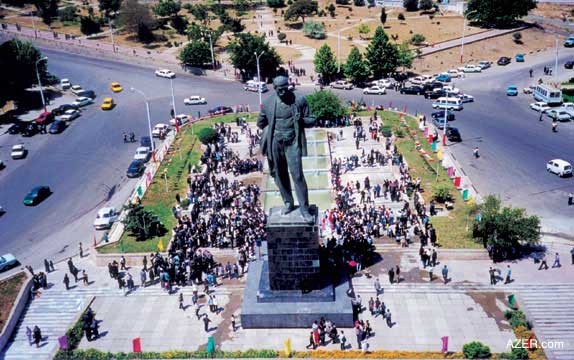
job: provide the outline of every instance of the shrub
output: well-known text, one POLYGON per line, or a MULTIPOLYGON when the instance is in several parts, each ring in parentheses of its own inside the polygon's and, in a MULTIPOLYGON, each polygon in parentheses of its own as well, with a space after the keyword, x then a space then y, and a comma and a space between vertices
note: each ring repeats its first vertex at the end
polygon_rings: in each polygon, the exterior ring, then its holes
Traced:
POLYGON ((201 142, 205 145, 215 142, 217 138, 217 132, 212 128, 202 128, 198 133, 198 137, 201 142))
POLYGON ((354 0, 354 6, 361 7, 365 5, 365 0, 354 0))
POLYGON ((310 38, 315 39, 324 39, 326 36, 324 26, 322 23, 316 22, 311 20, 304 23, 303 27, 303 31, 304 35, 310 38))
POLYGON ((405 17, 403 13, 399 13, 397 17, 398 20, 401 21, 405 21, 405 17))
POLYGON ((403 7, 408 11, 415 11, 417 10, 419 5, 418 2, 420 1, 416 0, 403 0, 403 7))
POLYGON ((411 43, 417 45, 423 43, 426 39, 424 35, 420 34, 416 33, 418 34, 414 34, 411 39, 411 43))
POLYGON ((513 39, 515 43, 520 44, 522 43, 522 34, 520 32, 517 32, 513 33, 513 39))
POLYGON ((386 125, 385 125, 381 127, 381 132, 384 137, 391 137, 392 135, 391 127, 386 125))
POLYGON ((287 36, 285 33, 279 33, 277 36, 278 40, 281 42, 285 41, 285 40, 287 36))
POLYGON ((285 6, 285 4, 284 0, 267 0, 267 5, 272 8, 281 8, 285 6))
POLYGON ((429 10, 433 8, 433 1, 431 0, 419 0, 418 5, 419 9, 422 10, 429 10))
POLYGON ((520 347, 514 347, 516 348, 512 348, 511 353, 512 359, 520 359, 520 360, 524 359, 528 359, 529 357, 528 351, 524 348, 520 347))
POLYGON ((189 207, 190 203, 190 199, 189 198, 185 198, 181 200, 181 204, 180 204, 183 209, 187 209, 189 207))
POLYGON ((399 128, 400 129, 396 129, 395 132, 396 137, 400 138, 404 138, 405 134, 404 130, 399 128))
POLYGON ((62 22, 70 21, 71 22, 76 20, 77 19, 77 15, 76 14, 77 10, 76 6, 68 6, 58 11, 58 14, 62 22))
POLYGON ((441 184, 443 185, 438 185, 434 187, 433 192, 433 198, 437 201, 441 203, 443 203, 447 201, 452 201, 452 197, 451 188, 449 185, 441 184))
POLYGON ((574 96, 574 88, 563 88, 562 90, 562 94, 565 95, 570 96, 574 96))
POLYGON ((507 310, 504 314, 504 315, 507 321, 508 320, 512 328, 514 329, 518 327, 523 327, 527 329, 531 329, 531 323, 526 319, 526 315, 520 310, 507 310))
POLYGON ((477 341, 473 341, 464 345, 462 351, 466 359, 483 359, 488 358, 492 355, 489 347, 477 341))

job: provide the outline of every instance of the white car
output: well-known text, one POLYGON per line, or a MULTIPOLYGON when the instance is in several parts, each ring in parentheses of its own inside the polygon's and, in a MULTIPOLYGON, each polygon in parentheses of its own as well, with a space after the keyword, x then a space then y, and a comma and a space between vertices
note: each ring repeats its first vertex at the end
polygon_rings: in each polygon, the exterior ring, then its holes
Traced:
POLYGON ((92 99, 88 97, 78 97, 72 104, 73 106, 78 107, 82 107, 90 104, 93 103, 93 99, 92 99))
POLYGON ((381 95, 386 93, 386 91, 385 87, 376 86, 372 86, 368 88, 366 88, 363 90, 363 94, 372 94, 381 95))
POLYGON ((77 95, 78 94, 82 92, 83 92, 83 88, 79 85, 75 85, 71 86, 71 91, 72 93, 77 95))
POLYGON ((556 120, 559 121, 569 121, 572 119, 572 115, 567 111, 564 109, 550 109, 543 112, 551 118, 556 120))
POLYGON ((477 73, 482 71, 482 69, 480 66, 471 64, 468 64, 462 68, 462 71, 466 73, 470 73, 472 72, 477 73))
POLYGON ((463 72, 462 72, 457 69, 452 69, 447 72, 450 77, 453 78, 457 78, 462 77, 464 76, 463 72))
POLYGON ((79 110, 73 109, 68 109, 70 110, 66 110, 60 117, 59 115, 59 119, 65 121, 69 121, 73 120, 77 118, 81 115, 81 112, 79 110))
POLYGON ((447 86, 443 86, 442 90, 443 90, 448 93, 455 94, 460 94, 460 89, 455 87, 449 86, 451 85, 445 85, 447 86))
POLYGON ((536 102, 532 103, 528 106, 533 110, 534 110, 538 112, 544 112, 550 109, 549 105, 545 102, 536 102))
POLYGON ((480 61, 478 65, 482 70, 486 70, 484 69, 490 68, 492 63, 490 61, 482 60, 484 61, 480 61))
POLYGON ((553 159, 546 164, 546 169, 547 171, 558 175, 561 177, 563 177, 567 175, 572 175, 572 165, 566 161, 561 159, 553 159))
POLYGON ((17 144, 19 145, 14 145, 11 150, 11 157, 16 160, 17 159, 21 159, 25 158, 27 154, 27 150, 25 148, 23 144, 17 144))
POLYGON ((409 79, 409 82, 415 85, 420 85, 424 84, 424 83, 426 79, 422 76, 416 76, 416 77, 409 79))
POLYGON ((155 75, 160 77, 167 78, 175 78, 175 73, 167 69, 160 69, 155 71, 155 75))
POLYGON ((191 96, 189 97, 184 99, 184 104, 187 105, 194 105, 207 104, 207 102, 205 98, 198 96, 191 96))
POLYGON ((463 103, 474 102, 474 97, 472 95, 464 94, 459 94, 458 96, 461 100, 463 103))
POLYGON ((69 89, 71 87, 71 83, 69 79, 65 78, 60 80, 60 85, 63 90, 69 89))
POLYGON ((93 224, 96 230, 107 229, 111 228, 112 224, 118 219, 119 215, 113 207, 106 207, 101 209, 97 213, 96 218, 93 224))
POLYGON ((159 137, 162 131, 165 132, 169 131, 168 130, 168 125, 161 123, 156 125, 155 125, 153 130, 152 131, 152 136, 155 137, 159 137))
POLYGON ((377 86, 381 87, 388 88, 392 87, 394 83, 394 80, 390 78, 384 78, 386 79, 382 79, 374 81, 370 84, 373 86, 377 86))
POLYGON ((170 125, 175 126, 177 120, 178 125, 182 125, 186 123, 190 120, 188 115, 184 114, 177 114, 176 117, 170 120, 170 125))
POLYGON ((136 150, 136 151, 133 158, 135 160, 141 160, 145 162, 149 161, 151 154, 151 152, 149 148, 147 147, 138 147, 136 150))

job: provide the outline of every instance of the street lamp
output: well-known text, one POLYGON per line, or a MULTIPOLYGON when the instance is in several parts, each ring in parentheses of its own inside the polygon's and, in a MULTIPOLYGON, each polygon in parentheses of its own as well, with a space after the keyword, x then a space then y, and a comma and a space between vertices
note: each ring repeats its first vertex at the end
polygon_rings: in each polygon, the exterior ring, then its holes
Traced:
POLYGON ((213 47, 212 38, 211 32, 208 33, 210 44, 210 49, 211 53, 212 65, 213 70, 216 70, 216 68, 214 56, 214 51, 213 47))
POLYGON ((470 14, 475 13, 478 11, 474 10, 462 15, 464 16, 463 27, 461 41, 461 47, 460 60, 461 64, 463 63, 464 45, 464 40, 466 24, 467 18, 470 14))
POLYGON ((177 120, 176 118, 177 114, 175 104, 174 90, 173 83, 173 78, 170 78, 170 83, 172 102, 172 107, 174 115, 173 116, 177 124, 177 120))
POLYGON ((133 87, 129 88, 132 92, 136 92, 140 94, 144 98, 146 106, 148 124, 149 136, 150 136, 151 148, 152 154, 154 154, 155 149, 152 132, 150 111, 149 102, 149 101, 147 97, 143 91, 136 89, 133 87))
POLYGON ((38 36, 37 37, 37 32, 35 24, 35 14, 34 12, 30 12, 31 20, 32 18, 32 23, 34 31, 34 37, 37 38, 38 36))
POLYGON ((44 108, 44 112, 47 112, 45 100, 42 87, 41 81, 38 69, 38 64, 40 61, 44 61, 48 60, 48 57, 45 56, 35 61, 35 68, 41 96, 42 102, 44 108))
POLYGON ((115 47, 114 36, 114 32, 112 24, 111 18, 108 18, 108 22, 110 30, 112 46, 112 49, 114 53, 116 52, 115 47))
POLYGON ((337 61, 338 65, 337 70, 338 75, 340 72, 341 63, 340 56, 340 41, 341 39, 340 34, 340 30, 338 31, 337 42, 337 61))
POLYGON ((259 61, 261 56, 263 55, 264 51, 261 51, 258 55, 257 52, 254 53, 256 58, 257 66, 258 89, 259 99, 259 107, 261 111, 262 105, 262 98, 261 87, 260 66, 259 61))

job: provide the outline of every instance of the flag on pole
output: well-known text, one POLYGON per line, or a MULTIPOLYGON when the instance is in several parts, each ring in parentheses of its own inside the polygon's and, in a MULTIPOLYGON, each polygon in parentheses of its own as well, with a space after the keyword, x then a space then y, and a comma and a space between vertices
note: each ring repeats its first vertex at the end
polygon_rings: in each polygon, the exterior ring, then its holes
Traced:
POLYGON ((139 338, 135 338, 132 340, 133 350, 134 353, 141 353, 141 338, 137 337, 139 338))
POLYGON ((448 352, 448 336, 445 336, 441 338, 442 343, 442 347, 441 352, 446 353, 448 352))
POLYGON ((443 156, 442 150, 439 149, 437 152, 437 156, 438 160, 442 160, 443 156))
POLYGON ((207 353, 212 354, 215 352, 215 341, 213 336, 210 336, 208 339, 208 341, 206 349, 207 353))
POLYGON ((510 305, 510 306, 514 308, 516 304, 515 300, 515 296, 516 295, 512 294, 508 296, 508 302, 510 305))
POLYGON ((180 129, 179 128, 179 121, 176 117, 175 119, 175 123, 176 133, 179 133, 180 129))
POLYGON ((161 239, 158 244, 158 250, 161 252, 165 251, 164 250, 163 242, 161 239))
POLYGON ((290 338, 287 338, 284 345, 285 345, 285 355, 286 357, 290 357, 292 350, 291 346, 291 342, 290 338))

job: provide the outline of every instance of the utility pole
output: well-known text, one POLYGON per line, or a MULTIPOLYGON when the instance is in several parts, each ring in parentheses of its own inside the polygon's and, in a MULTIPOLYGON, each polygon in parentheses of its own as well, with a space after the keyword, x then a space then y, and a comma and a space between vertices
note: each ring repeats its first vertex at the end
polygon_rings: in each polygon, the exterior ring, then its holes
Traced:
POLYGON ((555 61, 555 81, 558 85, 558 55, 559 51, 558 42, 558 36, 556 36, 555 39, 555 46, 556 50, 555 61))
POLYGON ((340 73, 341 62, 340 55, 340 30, 338 31, 337 44, 337 57, 338 65, 337 72, 340 73))
POLYGON ((38 69, 38 64, 40 61, 44 61, 48 59, 48 57, 42 57, 35 62, 35 68, 38 82, 40 90, 41 98, 44 110, 44 112, 47 112, 45 99, 44 96, 42 87, 41 80, 38 69))
POLYGON ((112 24, 111 18, 108 17, 108 22, 110 30, 112 46, 113 52, 117 51, 115 49, 114 35, 114 32, 112 24))
MULTIPOLYGON (((172 99, 172 105, 174 116, 175 119, 177 116, 177 114, 175 104, 174 90, 173 83, 173 78, 170 78, 171 95, 172 99)), ((177 119, 174 120, 177 121, 177 119)))
POLYGON ((260 111, 262 108, 262 95, 261 91, 262 85, 260 74, 260 65, 259 61, 264 52, 262 50, 260 54, 256 54, 258 53, 256 51, 255 54, 257 65, 257 69, 258 87, 259 101, 259 105, 260 111))
POLYGON ((210 44, 211 56, 212 62, 212 66, 213 70, 216 70, 216 68, 214 56, 214 51, 213 47, 212 40, 211 32, 208 33, 210 44))

